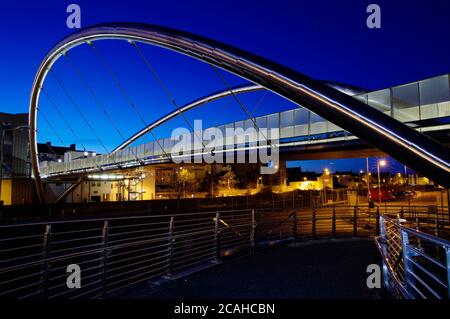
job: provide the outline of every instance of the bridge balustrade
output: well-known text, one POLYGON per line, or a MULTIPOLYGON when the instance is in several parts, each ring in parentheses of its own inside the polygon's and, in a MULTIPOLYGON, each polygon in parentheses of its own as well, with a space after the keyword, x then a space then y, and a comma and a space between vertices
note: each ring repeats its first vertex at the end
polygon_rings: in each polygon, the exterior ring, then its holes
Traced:
MULTIPOLYGON (((27 298, 93 298, 105 296, 127 286, 161 276, 174 277, 181 272, 206 263, 215 263, 236 253, 252 252, 262 245, 269 245, 296 240, 308 240, 321 238, 374 237, 381 233, 377 240, 386 264, 385 275, 391 286, 397 280, 400 284, 399 290, 405 292, 407 298, 428 297, 447 297, 445 290, 448 285, 449 242, 412 228, 426 226, 438 212, 429 211, 427 216, 407 215, 412 211, 419 212, 420 208, 392 208, 387 214, 383 214, 379 207, 359 206, 327 206, 312 208, 294 208, 283 201, 281 208, 272 208, 219 210, 189 213, 179 213, 53 221, 6 224, 0 225, 0 297, 27 298), (71 263, 81 266, 81 289, 69 289, 66 284, 67 268, 71 263), (409 228, 388 216, 397 216, 410 220, 422 219, 422 226, 412 223, 409 228), (424 262, 429 260, 438 270, 429 265, 424 262)), ((442 228, 450 230, 448 221, 442 228)))
POLYGON ((414 299, 446 299, 450 298, 450 242, 446 240, 433 236, 415 229, 404 226, 402 220, 390 218, 386 216, 380 216, 381 234, 376 240, 377 245, 383 258, 383 275, 384 285, 392 295, 399 298, 414 299))

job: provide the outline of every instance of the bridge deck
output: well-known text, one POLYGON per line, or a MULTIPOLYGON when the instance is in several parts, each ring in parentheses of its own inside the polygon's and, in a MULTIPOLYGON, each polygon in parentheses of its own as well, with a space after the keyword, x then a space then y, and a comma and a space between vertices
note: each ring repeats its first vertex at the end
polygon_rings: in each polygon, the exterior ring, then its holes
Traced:
POLYGON ((232 258, 219 265, 192 274, 181 278, 156 285, 149 283, 128 288, 117 293, 113 298, 160 299, 177 299, 181 298, 192 299, 244 299, 259 298, 288 299, 341 298, 372 299, 381 297, 380 289, 370 290, 366 285, 367 274, 366 269, 369 264, 380 264, 380 256, 372 240, 352 240, 338 241, 319 241, 308 244, 292 244, 287 247, 277 247, 258 250, 254 255, 249 255, 237 258, 232 258))

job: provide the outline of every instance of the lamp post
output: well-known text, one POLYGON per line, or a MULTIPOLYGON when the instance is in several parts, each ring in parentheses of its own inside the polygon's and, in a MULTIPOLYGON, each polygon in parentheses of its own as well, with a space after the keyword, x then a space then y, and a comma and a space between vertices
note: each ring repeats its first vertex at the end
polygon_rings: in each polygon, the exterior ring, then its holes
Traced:
POLYGON ((30 127, 27 125, 22 125, 14 127, 8 128, 10 127, 6 128, 4 127, 4 123, 0 123, 0 203, 2 202, 1 199, 2 184, 3 176, 3 171, 4 151, 4 144, 5 132, 7 131, 11 131, 20 130, 26 128, 28 129, 30 127))
POLYGON ((379 160, 377 164, 378 182, 378 201, 380 206, 381 204, 381 188, 380 171, 380 167, 383 167, 387 165, 386 160, 379 160))
POLYGON ((367 196, 369 207, 371 202, 370 184, 370 178, 369 163, 369 159, 370 158, 366 157, 366 176, 367 192, 367 196))
POLYGON ((324 179, 326 175, 328 177, 327 184, 329 183, 329 179, 333 177, 329 177, 331 176, 330 171, 328 168, 325 168, 324 171, 324 176, 322 178, 323 189, 324 195, 324 203, 327 203, 327 196, 325 184, 325 180, 324 179))

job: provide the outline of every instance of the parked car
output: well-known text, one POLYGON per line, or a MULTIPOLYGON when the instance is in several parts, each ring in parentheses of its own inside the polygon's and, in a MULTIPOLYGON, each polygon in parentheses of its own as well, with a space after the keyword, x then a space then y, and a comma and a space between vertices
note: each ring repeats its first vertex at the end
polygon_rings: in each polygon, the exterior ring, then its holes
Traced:
POLYGON ((413 191, 409 190, 402 190, 404 191, 399 191, 394 193, 394 196, 398 199, 411 199, 415 197, 416 195, 417 194, 413 191))
POLYGON ((382 202, 386 202, 391 201, 396 199, 396 195, 395 197, 390 190, 383 188, 382 188, 379 193, 379 189, 377 188, 374 188, 370 189, 370 197, 373 202, 378 202, 381 200, 382 202))

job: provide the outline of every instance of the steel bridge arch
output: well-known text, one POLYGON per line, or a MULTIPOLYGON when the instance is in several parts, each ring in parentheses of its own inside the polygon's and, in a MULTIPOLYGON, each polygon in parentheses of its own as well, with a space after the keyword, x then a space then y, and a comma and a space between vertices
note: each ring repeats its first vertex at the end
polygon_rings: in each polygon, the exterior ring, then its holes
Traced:
POLYGON ((209 94, 201 98, 195 100, 169 113, 148 125, 128 138, 123 142, 115 148, 113 149, 111 153, 114 153, 121 150, 135 141, 157 127, 173 118, 182 113, 213 101, 237 94, 252 92, 266 89, 262 86, 257 84, 247 84, 209 94))
POLYGON ((239 49, 207 38, 181 31, 154 25, 130 23, 108 23, 89 27, 69 35, 53 47, 42 61, 35 76, 31 91, 29 111, 30 141, 30 154, 32 168, 39 200, 43 203, 44 193, 39 168, 37 146, 37 110, 41 88, 49 71, 55 62, 67 51, 79 45, 99 40, 118 39, 145 43, 158 46, 175 51, 221 68, 261 86, 291 101, 308 109, 366 141, 420 173, 429 177, 445 187, 450 188, 450 152, 447 147, 392 118, 341 92, 292 69, 239 49))

